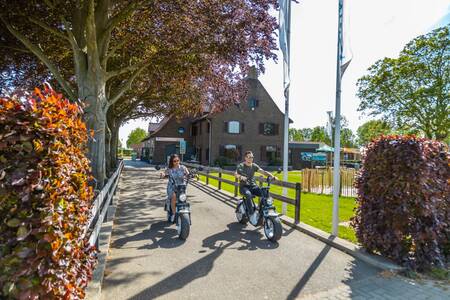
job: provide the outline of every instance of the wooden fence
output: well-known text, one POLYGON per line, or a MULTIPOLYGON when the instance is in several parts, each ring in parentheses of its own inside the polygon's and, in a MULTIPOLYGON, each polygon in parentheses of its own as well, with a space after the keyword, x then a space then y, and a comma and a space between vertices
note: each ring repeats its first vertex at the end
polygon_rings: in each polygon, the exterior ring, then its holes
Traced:
MULTIPOLYGON (((326 169, 302 169, 302 185, 305 192, 315 193, 322 194, 333 194, 333 168, 328 168, 326 169)), ((356 197, 357 193, 354 185, 355 183, 355 178, 357 171, 354 169, 341 168, 340 173, 340 195, 352 197, 356 197)))
MULTIPOLYGON (((182 163, 189 167, 198 168, 196 169, 202 168, 202 170, 197 173, 206 177, 206 185, 208 185, 210 179, 218 180, 218 190, 222 190, 222 182, 229 184, 234 186, 234 196, 237 197, 239 193, 239 183, 237 179, 232 180, 226 179, 222 177, 223 174, 234 175, 234 171, 225 170, 220 168, 212 167, 208 167, 190 163, 182 163), (217 173, 218 176, 213 175, 210 173, 217 173)), ((278 180, 272 180, 271 185, 279 186, 296 190, 295 191, 295 199, 272 193, 269 194, 272 198, 295 206, 295 215, 294 219, 295 223, 300 223, 301 193, 302 188, 300 183, 296 183, 286 182, 278 180)), ((265 180, 263 176, 259 176, 257 179, 261 186, 265 180)))
POLYGON ((115 193, 124 164, 122 159, 118 167, 114 173, 109 179, 107 183, 100 192, 95 199, 92 206, 91 211, 91 216, 87 226, 84 232, 84 236, 89 236, 89 245, 98 247, 98 238, 103 221, 106 221, 106 217, 109 206, 113 203, 113 196, 115 193))

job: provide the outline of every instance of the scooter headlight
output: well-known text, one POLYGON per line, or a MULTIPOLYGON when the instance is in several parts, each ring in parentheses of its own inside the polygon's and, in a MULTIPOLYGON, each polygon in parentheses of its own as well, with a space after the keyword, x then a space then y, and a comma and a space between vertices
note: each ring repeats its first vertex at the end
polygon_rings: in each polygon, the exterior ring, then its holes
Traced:
POLYGON ((181 194, 179 197, 180 202, 185 202, 187 198, 186 194, 181 194))
POLYGON ((266 201, 267 201, 267 205, 273 205, 273 198, 269 196, 266 201))

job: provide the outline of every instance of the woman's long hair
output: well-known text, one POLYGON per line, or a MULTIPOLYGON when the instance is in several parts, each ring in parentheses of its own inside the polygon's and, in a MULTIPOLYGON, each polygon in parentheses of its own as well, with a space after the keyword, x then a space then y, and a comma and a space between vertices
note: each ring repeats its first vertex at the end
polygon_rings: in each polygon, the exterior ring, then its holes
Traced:
POLYGON ((176 157, 177 158, 180 160, 179 156, 177 154, 173 154, 170 156, 169 163, 169 167, 170 169, 173 168, 174 164, 173 161, 176 157))

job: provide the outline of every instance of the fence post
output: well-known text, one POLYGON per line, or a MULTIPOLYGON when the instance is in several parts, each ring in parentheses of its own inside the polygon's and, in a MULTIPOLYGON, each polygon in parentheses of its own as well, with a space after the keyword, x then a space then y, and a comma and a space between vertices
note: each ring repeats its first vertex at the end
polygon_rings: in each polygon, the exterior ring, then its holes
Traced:
POLYGON ((206 169, 206 185, 210 184, 209 183, 209 169, 206 169))
POLYGON ((218 190, 221 190, 222 180, 221 182, 222 176, 222 171, 221 173, 222 169, 219 169, 219 176, 217 176, 221 179, 218 180, 218 190))
POLYGON ((297 224, 300 222, 300 218, 301 200, 301 184, 298 182, 297 181, 295 188, 295 224, 297 224))
POLYGON ((237 197, 238 195, 238 180, 235 176, 235 186, 234 193, 234 197, 237 197))
POLYGON ((322 175, 321 178, 321 194, 325 193, 324 192, 324 173, 322 170, 321 175, 322 175))

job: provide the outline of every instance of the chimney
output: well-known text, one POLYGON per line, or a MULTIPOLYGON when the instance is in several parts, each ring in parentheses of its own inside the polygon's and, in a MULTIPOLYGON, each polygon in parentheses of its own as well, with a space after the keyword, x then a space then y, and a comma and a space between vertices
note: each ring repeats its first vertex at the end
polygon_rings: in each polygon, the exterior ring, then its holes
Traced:
POLYGON ((258 77, 257 70, 255 66, 250 66, 247 78, 250 79, 257 79, 258 77))

